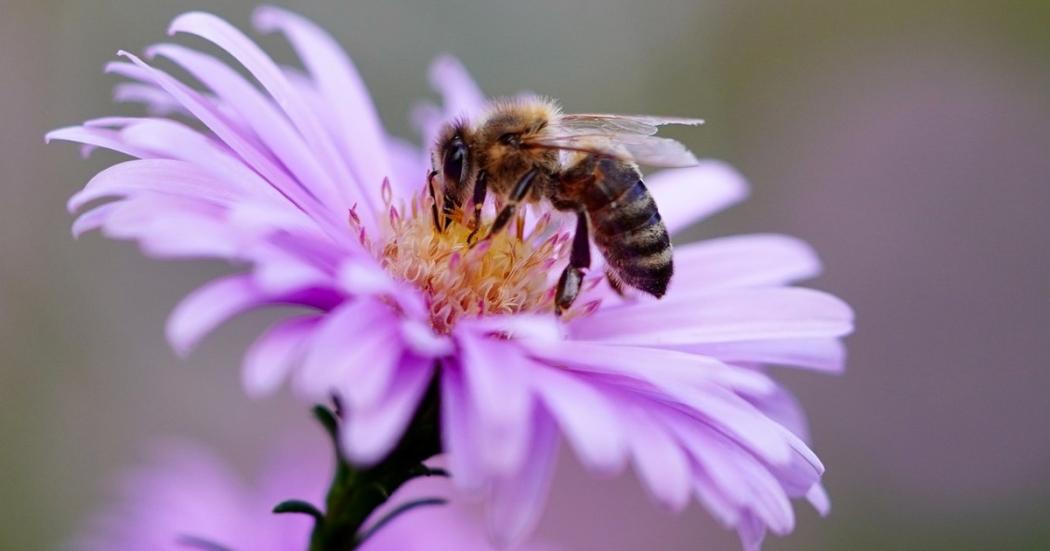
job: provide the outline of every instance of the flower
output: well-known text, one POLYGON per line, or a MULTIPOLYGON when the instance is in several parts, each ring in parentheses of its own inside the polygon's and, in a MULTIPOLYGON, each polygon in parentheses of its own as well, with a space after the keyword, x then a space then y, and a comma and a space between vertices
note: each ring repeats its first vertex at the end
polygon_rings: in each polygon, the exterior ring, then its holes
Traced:
MULTIPOLYGON (((853 330, 850 307, 829 294, 788 285, 816 274, 820 264, 808 245, 783 235, 743 235, 681 246, 675 252, 676 274, 664 299, 615 295, 603 280, 600 262, 588 273, 580 299, 561 319, 552 314, 551 287, 567 256, 570 226, 542 210, 524 214, 509 231, 471 250, 462 227, 435 232, 425 187, 426 153, 386 134, 355 67, 329 35, 297 15, 275 8, 260 8, 253 18, 257 29, 286 35, 306 70, 279 67, 240 31, 213 15, 191 12, 175 19, 168 32, 201 36, 234 57, 259 84, 259 88, 221 60, 176 44, 149 47, 146 57, 173 62, 203 85, 199 92, 130 53, 106 68, 133 81, 117 86, 116 98, 144 102, 154 115, 97 119, 48 135, 135 156, 98 174, 70 200, 70 210, 86 209, 73 224, 74 235, 97 228, 110 237, 136 240, 148 255, 165 258, 214 258, 237 261, 248 270, 211 282, 187 297, 175 310, 166 329, 174 349, 185 354, 216 326, 240 312, 278 304, 299 306, 306 312, 275 324, 250 347, 243 366, 244 386, 251 396, 270 394, 287 379, 305 398, 317 401, 337 393, 348 411, 342 437, 347 456, 359 464, 374 464, 395 444, 435 375, 439 379, 443 446, 457 485, 486 495, 494 535, 504 543, 518 541, 534 526, 546 495, 558 442, 563 436, 588 470, 615 474, 631 461, 656 502, 677 512, 694 497, 727 526, 736 528, 747 548, 757 548, 767 530, 783 535, 794 528, 791 498, 805 497, 824 514, 829 504, 820 483, 823 466, 804 441, 803 417, 792 397, 769 377, 765 364, 789 365, 826 372, 841 371, 845 354, 839 338, 853 330)), ((739 173, 718 161, 703 161, 696 167, 655 173, 646 179, 671 233, 743 198, 747 187, 739 173)), ((485 98, 457 61, 442 56, 429 74, 445 105, 420 107, 415 114, 428 143, 442 121, 478 112, 485 98)))
MULTIPOLYGON (((79 551, 150 550, 155 551, 218 550, 301 551, 308 545, 312 520, 304 514, 273 514, 273 506, 292 495, 321 503, 330 469, 322 446, 274 447, 268 455, 257 477, 249 484, 209 448, 183 440, 167 440, 154 446, 147 462, 121 476, 117 498, 94 515, 74 539, 70 548, 79 551)), ((445 505, 421 507, 403 513, 379 528, 360 546, 361 551, 427 551, 492 550, 483 527, 464 505, 453 501, 445 505)), ((451 487, 443 478, 415 479, 393 495, 391 506, 421 497, 449 496, 451 487)), ((373 518, 380 519, 391 511, 380 509, 373 518)), ((532 544, 527 548, 536 551, 547 548, 532 544)))

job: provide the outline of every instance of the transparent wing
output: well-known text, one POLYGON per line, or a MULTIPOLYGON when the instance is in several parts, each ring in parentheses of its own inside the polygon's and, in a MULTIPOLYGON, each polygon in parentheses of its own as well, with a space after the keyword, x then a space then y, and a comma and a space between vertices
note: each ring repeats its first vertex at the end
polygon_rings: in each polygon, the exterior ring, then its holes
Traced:
POLYGON ((675 124, 693 126, 703 124, 704 120, 695 118, 665 117, 642 115, 596 114, 570 114, 559 116, 558 125, 568 134, 625 134, 650 136, 657 133, 659 126, 675 124))
POLYGON ((525 145, 529 147, 544 148, 590 153, 615 158, 634 161, 645 165, 667 167, 686 167, 696 165, 699 160, 682 144, 672 139, 648 135, 626 134, 589 133, 590 134, 556 135, 529 140, 525 145))
POLYGON ((598 114, 568 114, 560 116, 551 133, 546 136, 532 140, 529 145, 556 149, 587 152, 636 161, 642 164, 666 167, 682 167, 696 165, 697 159, 684 145, 674 140, 655 136, 659 126, 672 124, 697 125, 704 123, 701 119, 642 115, 598 114))

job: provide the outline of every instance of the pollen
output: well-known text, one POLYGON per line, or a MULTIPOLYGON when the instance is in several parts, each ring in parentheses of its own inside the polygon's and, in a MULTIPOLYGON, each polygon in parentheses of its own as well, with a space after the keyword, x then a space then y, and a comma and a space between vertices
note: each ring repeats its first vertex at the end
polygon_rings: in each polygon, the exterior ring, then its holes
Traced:
MULTIPOLYGON (((567 262, 571 235, 553 226, 550 214, 543 215, 528 229, 522 214, 499 235, 488 237, 491 222, 483 222, 472 241, 468 241, 474 229, 459 214, 442 230, 436 225, 432 199, 423 192, 414 194, 408 203, 393 204, 390 194, 384 190, 383 196, 387 211, 382 238, 373 240, 361 232, 361 240, 375 255, 392 276, 419 289, 426 298, 434 331, 444 334, 450 332, 458 320, 483 316, 525 313, 553 313, 556 276, 567 262)), ((358 226, 355 215, 351 213, 351 225, 358 226)))

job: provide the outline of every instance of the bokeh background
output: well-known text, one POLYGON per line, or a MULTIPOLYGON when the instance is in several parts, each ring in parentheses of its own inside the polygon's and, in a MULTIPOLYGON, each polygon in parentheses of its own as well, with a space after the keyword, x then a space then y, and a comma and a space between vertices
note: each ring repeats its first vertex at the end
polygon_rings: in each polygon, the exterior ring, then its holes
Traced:
MULTIPOLYGON (((767 549, 1050 549, 1050 151, 1050 4, 1044 0, 987 2, 840 0, 733 1, 541 0, 505 4, 479 0, 286 1, 282 4, 323 23, 352 52, 391 130, 413 138, 407 112, 427 92, 425 66, 439 51, 458 54, 492 95, 528 89, 560 97, 569 110, 699 115, 708 125, 675 134, 701 154, 734 163, 753 183, 751 200, 692 230, 690 238, 742 232, 786 232, 813 242, 826 261, 826 274, 812 284, 845 297, 859 312, 847 375, 838 378, 784 371, 783 378, 807 406, 834 502, 833 514, 824 521, 802 506, 795 535, 768 541, 767 549)), ((267 320, 258 315, 228 326, 185 362, 177 359, 163 340, 164 317, 183 294, 228 267, 214 264, 162 263, 142 258, 134 246, 90 235, 74 243, 63 203, 95 172, 116 159, 102 154, 81 162, 74 146, 42 144, 47 129, 130 109, 109 104, 113 80, 100 70, 119 48, 137 51, 159 40, 174 14, 204 7, 247 29, 252 2, 0 0, 0 550, 56 549, 109 491, 109 480, 138 460, 149 438, 171 434, 191 436, 213 446, 249 471, 273 431, 304 430, 306 413, 287 397, 251 402, 239 391, 238 366, 243 348, 267 320)), ((567 549, 738 549, 735 535, 723 531, 696 506, 675 517, 652 505, 632 476, 595 480, 565 456, 539 534, 567 549)), ((279 37, 260 41, 281 60, 293 59, 279 37)))

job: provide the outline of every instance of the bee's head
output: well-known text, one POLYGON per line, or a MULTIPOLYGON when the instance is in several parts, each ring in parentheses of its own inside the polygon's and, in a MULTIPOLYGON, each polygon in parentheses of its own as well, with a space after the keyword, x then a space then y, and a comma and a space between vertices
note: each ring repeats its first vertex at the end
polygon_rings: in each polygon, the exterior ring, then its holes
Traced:
POLYGON ((473 186, 477 173, 476 163, 472 151, 473 136, 471 131, 464 121, 455 121, 446 125, 441 132, 435 146, 432 157, 433 170, 441 176, 442 188, 444 199, 443 210, 449 215, 464 203, 473 186))

